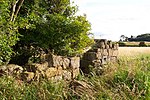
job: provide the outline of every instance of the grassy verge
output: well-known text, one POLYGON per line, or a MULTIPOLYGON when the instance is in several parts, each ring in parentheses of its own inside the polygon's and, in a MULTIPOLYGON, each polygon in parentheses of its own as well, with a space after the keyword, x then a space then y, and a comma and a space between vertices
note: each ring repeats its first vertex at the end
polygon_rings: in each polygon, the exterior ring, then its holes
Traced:
POLYGON ((76 93, 72 91, 77 91, 72 88, 68 82, 62 81, 55 83, 50 81, 44 80, 40 82, 35 82, 27 83, 16 79, 12 77, 5 77, 7 76, 0 77, 0 100, 77 100, 75 99, 85 100, 92 96, 92 99, 101 100, 149 100, 150 98, 150 56, 144 55, 146 56, 139 56, 135 58, 125 57, 120 58, 118 62, 119 63, 113 63, 107 64, 109 65, 104 68, 104 73, 100 76, 95 73, 94 68, 93 70, 89 76, 79 75, 77 79, 79 81, 83 81, 93 88, 94 92, 85 94, 79 97, 78 93, 74 94, 76 93))

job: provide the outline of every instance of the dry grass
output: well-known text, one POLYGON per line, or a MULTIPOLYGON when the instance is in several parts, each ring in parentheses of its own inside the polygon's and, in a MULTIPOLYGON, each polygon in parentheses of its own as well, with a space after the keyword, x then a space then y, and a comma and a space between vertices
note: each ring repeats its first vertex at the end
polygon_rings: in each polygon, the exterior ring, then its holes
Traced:
POLYGON ((119 47, 119 57, 124 57, 122 56, 130 57, 142 55, 150 55, 150 47, 119 47))

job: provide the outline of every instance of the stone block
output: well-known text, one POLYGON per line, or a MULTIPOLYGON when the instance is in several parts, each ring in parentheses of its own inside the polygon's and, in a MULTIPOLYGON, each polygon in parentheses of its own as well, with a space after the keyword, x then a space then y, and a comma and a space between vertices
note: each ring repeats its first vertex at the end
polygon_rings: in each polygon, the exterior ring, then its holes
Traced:
POLYGON ((109 48, 112 48, 112 42, 110 41, 108 41, 109 48))
POLYGON ((41 71, 45 71, 48 67, 48 62, 44 62, 40 64, 38 63, 34 63, 33 62, 32 67, 34 66, 37 70, 41 71))
POLYGON ((63 75, 58 75, 60 76, 55 76, 49 79, 50 80, 54 81, 52 82, 57 82, 63 79, 62 76, 63 75))
POLYGON ((102 55, 104 56, 108 56, 108 50, 107 49, 103 49, 103 51, 102 55))
POLYGON ((58 68, 57 66, 57 75, 62 75, 63 71, 63 69, 60 65, 58 68))
POLYGON ((112 49, 107 49, 108 53, 108 56, 112 56, 113 54, 113 53, 112 49))
POLYGON ((51 67, 55 67, 62 66, 63 60, 61 56, 57 56, 52 54, 49 54, 47 57, 48 65, 51 67))
POLYGON ((109 45, 107 43, 105 46, 105 49, 109 49, 109 45))
POLYGON ((104 42, 101 42, 98 44, 98 48, 105 49, 105 45, 104 42))
POLYGON ((113 49, 118 50, 119 44, 118 43, 114 43, 112 46, 113 49))
POLYGON ((63 70, 62 78, 65 80, 71 80, 72 76, 71 72, 66 70, 63 70))
POLYGON ((8 64, 6 67, 6 68, 5 72, 10 75, 15 75, 19 74, 23 72, 23 68, 21 66, 13 64, 8 64))
POLYGON ((107 60, 108 57, 107 56, 103 56, 103 58, 101 60, 101 64, 103 65, 107 64, 108 58, 107 60))
POLYGON ((75 78, 79 75, 80 71, 78 67, 77 69, 73 69, 72 71, 72 75, 74 79, 75 78))
POLYGON ((68 69, 70 64, 70 60, 67 58, 63 58, 62 67, 64 69, 68 69))
POLYGON ((57 75, 58 73, 58 72, 57 68, 49 67, 51 68, 49 68, 45 71, 45 75, 47 79, 48 79, 57 75))
POLYGON ((80 66, 80 58, 78 57, 71 57, 70 60, 70 67, 73 69, 79 68, 80 66))
POLYGON ((22 72, 21 78, 26 81, 29 82, 33 80, 34 80, 34 75, 36 75, 32 72, 27 72, 27 71, 23 73, 22 72))

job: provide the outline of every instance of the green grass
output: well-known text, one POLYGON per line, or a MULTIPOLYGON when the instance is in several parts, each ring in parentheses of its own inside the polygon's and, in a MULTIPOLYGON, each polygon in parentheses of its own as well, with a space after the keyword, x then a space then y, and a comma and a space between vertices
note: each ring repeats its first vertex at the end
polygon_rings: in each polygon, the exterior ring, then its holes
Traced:
POLYGON ((69 82, 63 81, 57 82, 53 82, 45 80, 43 80, 39 82, 35 82, 27 83, 16 79, 12 77, 5 77, 7 76, 0 77, 0 100, 75 100, 79 99, 82 100, 86 100, 90 98, 92 96, 97 100, 150 100, 150 56, 145 55, 134 58, 126 57, 124 57, 119 59, 117 63, 110 63, 105 67, 103 68, 104 72, 101 76, 96 74, 94 68, 93 71, 88 76, 84 76, 83 74, 78 76, 77 80, 86 82, 88 84, 93 88, 94 92, 91 94, 85 94, 79 97, 80 96, 72 91, 76 91, 72 88, 71 89, 69 82))
MULTIPOLYGON (((139 47, 140 42, 119 42, 119 46, 122 47, 139 47)), ((150 47, 150 42, 145 42, 146 46, 149 47, 150 47)))

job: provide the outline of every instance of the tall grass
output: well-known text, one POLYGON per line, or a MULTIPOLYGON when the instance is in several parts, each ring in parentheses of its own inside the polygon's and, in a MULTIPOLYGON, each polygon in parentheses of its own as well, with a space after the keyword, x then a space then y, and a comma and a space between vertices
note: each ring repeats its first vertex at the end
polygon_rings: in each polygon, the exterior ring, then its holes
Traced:
POLYGON ((0 77, 0 100, 86 100, 90 99, 93 95, 92 99, 101 100, 150 100, 150 56, 144 55, 143 56, 139 56, 134 58, 132 57, 125 57, 119 58, 118 62, 114 63, 110 63, 106 66, 104 67, 102 75, 98 75, 94 68, 93 71, 88 76, 84 76, 83 72, 78 76, 76 80, 86 82, 86 84, 90 85, 94 91, 95 92, 91 93, 84 94, 79 97, 78 93, 75 94, 76 91, 72 88, 71 89, 70 83, 65 81, 55 82, 44 80, 43 80, 39 82, 35 82, 27 83, 20 80, 16 79, 15 78, 6 76, 0 77))

